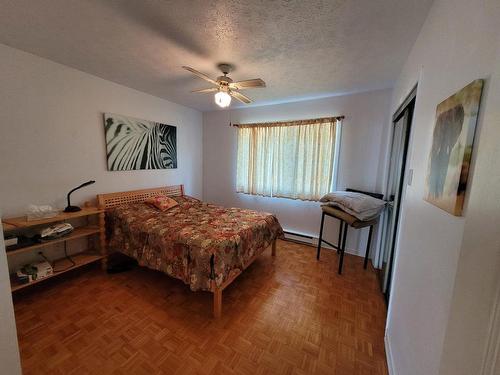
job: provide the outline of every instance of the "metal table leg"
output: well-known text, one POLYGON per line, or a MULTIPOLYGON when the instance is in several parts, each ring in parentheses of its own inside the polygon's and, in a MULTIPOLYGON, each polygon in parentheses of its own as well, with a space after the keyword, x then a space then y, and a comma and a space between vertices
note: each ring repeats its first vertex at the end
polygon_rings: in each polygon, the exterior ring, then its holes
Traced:
POLYGON ((371 242, 372 236, 373 226, 374 225, 370 226, 368 238, 366 251, 365 254, 364 265, 364 269, 368 268, 367 267, 369 254, 371 242))
POLYGON ((325 214, 323 211, 322 214, 320 227, 320 231, 318 243, 317 254, 317 260, 321 259, 320 258, 321 247, 322 241, 322 237, 324 222, 325 214))
POLYGON ((344 257, 346 241, 348 225, 345 222, 344 226, 342 242, 342 245, 340 255, 339 265, 338 274, 342 274, 342 270, 344 257))

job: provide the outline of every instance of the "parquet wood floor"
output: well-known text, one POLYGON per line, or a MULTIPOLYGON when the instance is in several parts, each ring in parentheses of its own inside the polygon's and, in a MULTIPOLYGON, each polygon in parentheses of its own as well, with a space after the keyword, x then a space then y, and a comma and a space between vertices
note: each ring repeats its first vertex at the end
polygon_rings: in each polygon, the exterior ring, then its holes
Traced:
POLYGON ((158 272, 140 268, 121 274, 109 275, 97 269, 88 269, 60 280, 50 281, 15 297, 15 309, 22 364, 24 374, 249 374, 253 375, 276 374, 387 374, 383 340, 386 309, 373 269, 362 270, 362 258, 346 256, 343 276, 337 275, 337 255, 332 251, 323 250, 321 262, 315 261, 315 248, 290 242, 279 241, 277 257, 273 259, 268 250, 223 292, 223 316, 219 321, 211 318, 212 294, 192 291, 182 283, 158 272))

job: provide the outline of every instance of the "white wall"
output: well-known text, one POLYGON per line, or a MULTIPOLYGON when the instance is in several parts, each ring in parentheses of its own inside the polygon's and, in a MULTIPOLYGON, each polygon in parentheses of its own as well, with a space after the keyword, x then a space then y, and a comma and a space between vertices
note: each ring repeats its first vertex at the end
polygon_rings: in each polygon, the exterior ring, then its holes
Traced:
POLYGON ((455 374, 479 374, 485 347, 496 288, 499 282, 500 242, 498 227, 500 212, 500 199, 498 162, 500 158, 499 141, 500 70, 499 47, 500 23, 500 3, 495 0, 436 0, 395 86, 392 107, 393 112, 418 80, 419 84, 409 154, 409 167, 414 170, 412 186, 408 187, 403 205, 402 222, 398 245, 392 294, 387 325, 387 341, 393 360, 392 366, 395 374, 412 375, 455 374), (483 95, 475 145, 474 165, 464 217, 455 217, 424 201, 425 179, 435 117, 436 105, 476 78, 488 79, 483 95))
POLYGON ((94 179, 96 183, 73 194, 74 203, 79 204, 86 200, 95 199, 96 194, 101 193, 177 184, 185 184, 187 194, 202 197, 202 114, 198 111, 128 88, 0 44, 0 208, 5 216, 23 214, 28 204, 50 204, 60 208, 66 207, 65 194, 72 188, 87 180, 94 179), (178 169, 107 172, 103 122, 103 112, 116 113, 165 123, 177 126, 178 152, 178 169))
MULTIPOLYGON (((0 211, 3 217, 24 214, 28 204, 50 204, 59 208, 64 208, 66 193, 72 188, 90 179, 95 179, 97 183, 73 194, 73 203, 80 204, 87 200, 94 200, 97 193, 111 192, 184 183, 187 194, 202 197, 202 116, 200 112, 125 87, 9 47, 0 44, 0 211), (103 120, 103 112, 110 112, 177 125, 178 159, 178 169, 172 170, 107 172, 103 120)), ((14 374, 21 373, 7 264, 4 247, 3 236, 0 236, 0 361, 3 373, 14 374)))
MULTIPOLYGON (((0 319, 0 361, 2 373, 12 375, 21 374, 21 370, 18 346, 15 321, 14 316, 9 276, 6 259, 4 243, 3 232, 0 231, 0 319)), ((1 219, 0 226, 1 228, 1 219)))
MULTIPOLYGON (((204 113, 203 119, 204 127, 204 200, 227 206, 243 207, 275 213, 285 229, 291 231, 318 237, 321 214, 318 203, 287 199, 253 196, 235 193, 236 176, 237 128, 229 128, 229 122, 240 123, 259 122, 314 118, 328 116, 345 115, 342 132, 338 189, 348 187, 374 191, 382 191, 381 167, 381 150, 385 149, 385 138, 383 134, 389 122, 389 108, 391 96, 391 89, 308 101, 248 108, 228 111, 222 110, 204 113)), ((366 245, 367 229, 359 236, 359 231, 351 230, 347 242, 347 248, 354 249, 363 255, 366 245)), ((336 220, 327 218, 325 230, 327 240, 337 243, 338 224, 336 220)))

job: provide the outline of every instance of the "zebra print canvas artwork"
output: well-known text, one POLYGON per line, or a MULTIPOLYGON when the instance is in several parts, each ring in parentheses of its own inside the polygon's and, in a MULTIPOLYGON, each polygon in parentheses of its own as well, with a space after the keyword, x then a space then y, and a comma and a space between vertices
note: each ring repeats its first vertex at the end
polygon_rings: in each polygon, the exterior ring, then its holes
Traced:
POLYGON ((176 127, 156 122, 144 120, 113 114, 104 113, 104 120, 108 170, 113 171, 151 169, 170 169, 177 168, 177 156, 176 127))

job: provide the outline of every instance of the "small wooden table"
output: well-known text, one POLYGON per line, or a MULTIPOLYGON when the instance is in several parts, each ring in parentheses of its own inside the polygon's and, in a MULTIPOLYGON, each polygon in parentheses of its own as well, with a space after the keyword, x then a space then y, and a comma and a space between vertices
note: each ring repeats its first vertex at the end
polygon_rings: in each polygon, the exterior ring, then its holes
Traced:
POLYGON ((343 263, 347 233, 348 225, 356 229, 360 229, 366 227, 370 227, 364 261, 364 269, 367 268, 368 259, 371 242, 373 227, 378 221, 378 217, 375 219, 367 221, 362 221, 340 209, 327 206, 322 206, 322 214, 319 239, 317 253, 317 261, 320 257, 321 245, 323 242, 336 249, 340 254, 338 273, 342 274, 343 263), (340 222, 338 245, 334 245, 323 239, 322 238, 325 215, 338 219, 340 222))

